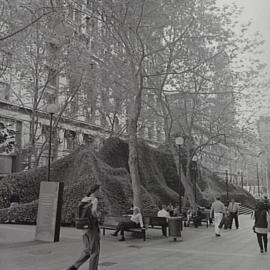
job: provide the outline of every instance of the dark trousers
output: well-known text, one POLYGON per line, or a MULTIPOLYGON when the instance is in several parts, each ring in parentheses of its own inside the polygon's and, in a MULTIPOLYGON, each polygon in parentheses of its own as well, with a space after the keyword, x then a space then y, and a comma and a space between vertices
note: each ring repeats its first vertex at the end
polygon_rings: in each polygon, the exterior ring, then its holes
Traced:
POLYGON ((162 228, 162 232, 163 236, 167 236, 167 225, 163 225, 162 228))
POLYGON ((257 234, 257 238, 260 249, 263 250, 267 251, 267 242, 268 244, 267 234, 255 233, 257 234), (264 245, 264 249, 263 247, 264 245))
POLYGON ((78 268, 85 262, 89 259, 89 270, 96 270, 98 269, 98 265, 100 249, 100 234, 99 230, 93 229, 95 230, 89 230, 83 235, 83 239, 84 249, 81 255, 73 265, 77 268, 78 268))
POLYGON ((224 225, 224 229, 227 229, 230 222, 229 217, 224 215, 223 216, 223 217, 219 225, 220 230, 224 225))
POLYGON ((130 228, 136 228, 140 227, 140 224, 138 224, 132 221, 127 221, 123 222, 119 222, 119 223, 116 228, 116 233, 115 231, 116 235, 120 230, 120 233, 123 237, 124 235, 124 231, 130 228))
POLYGON ((231 230, 232 226, 233 220, 235 220, 235 225, 238 230, 239 226, 238 215, 237 213, 230 212, 229 216, 230 220, 230 224, 229 227, 231 230))

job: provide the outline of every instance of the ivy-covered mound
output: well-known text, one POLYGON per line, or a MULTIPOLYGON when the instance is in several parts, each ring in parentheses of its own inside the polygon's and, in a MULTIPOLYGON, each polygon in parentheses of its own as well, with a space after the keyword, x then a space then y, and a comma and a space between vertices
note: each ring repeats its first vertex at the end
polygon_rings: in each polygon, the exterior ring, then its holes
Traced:
MULTIPOLYGON (((178 203, 178 187, 179 179, 172 155, 167 152, 165 148, 155 149, 147 145, 143 142, 140 142, 138 149, 140 178, 142 186, 149 192, 151 196, 158 204, 163 203, 178 203)), ((224 178, 219 177, 206 168, 200 166, 201 177, 197 176, 197 201, 199 205, 209 207, 214 200, 216 194, 220 194, 224 202, 226 202, 226 184, 224 178)), ((114 138, 110 138, 99 153, 101 159, 114 168, 125 167, 128 171, 128 144, 121 140, 114 138)), ((235 198, 236 201, 251 207, 254 207, 256 202, 253 196, 245 190, 238 186, 233 185, 229 183, 228 188, 229 198, 235 198)))
MULTIPOLYGON (((89 148, 81 148, 69 155, 53 163, 51 170, 51 181, 61 181, 65 183, 62 213, 62 224, 72 224, 77 211, 78 202, 85 194, 89 187, 95 183, 101 184, 100 196, 100 200, 103 204, 105 214, 113 214, 118 215, 128 210, 132 204, 132 197, 131 180, 129 175, 128 160, 128 144, 116 138, 108 139, 99 153, 89 148)), ((171 155, 150 147, 142 142, 138 145, 139 163, 139 167, 142 191, 143 211, 146 214, 155 214, 160 203, 177 203, 178 199, 178 178, 174 162, 171 155)), ((47 167, 42 167, 28 171, 12 174, 4 178, 0 182, 0 223, 9 220, 21 223, 34 223, 36 218, 38 194, 40 182, 47 180, 47 167), (16 191, 20 196, 21 204, 17 207, 8 209, 10 193, 16 191)), ((202 176, 197 182, 198 184, 197 191, 199 203, 206 206, 213 200, 214 196, 217 192, 225 194, 226 187, 224 180, 214 176, 210 171, 203 169, 202 176)), ((254 203, 254 198, 240 188, 229 185, 229 189, 230 195, 237 195, 236 199, 249 205, 254 203)))
MULTIPOLYGON (((101 199, 105 214, 113 214, 118 215, 129 210, 132 205, 132 193, 130 176, 125 168, 113 168, 97 157, 97 153, 91 149, 81 148, 70 155, 53 163, 51 169, 51 181, 61 181, 65 184, 63 201, 62 216, 62 223, 66 224, 70 224, 74 222, 74 218, 77 212, 77 207, 79 202, 89 188, 95 183, 99 183, 101 186, 100 193, 101 199)), ((31 209, 35 209, 36 214, 37 202, 30 203, 38 199, 40 181, 47 181, 47 168, 44 167, 9 175, 0 181, 0 222, 13 221, 20 223, 34 223, 36 218, 31 209), (18 193, 20 197, 21 203, 18 207, 8 208, 9 204, 9 198, 12 191, 18 193), (28 207, 30 211, 28 215, 28 207)), ((149 214, 157 210, 156 205, 146 189, 142 189, 142 196, 145 212, 149 214)))

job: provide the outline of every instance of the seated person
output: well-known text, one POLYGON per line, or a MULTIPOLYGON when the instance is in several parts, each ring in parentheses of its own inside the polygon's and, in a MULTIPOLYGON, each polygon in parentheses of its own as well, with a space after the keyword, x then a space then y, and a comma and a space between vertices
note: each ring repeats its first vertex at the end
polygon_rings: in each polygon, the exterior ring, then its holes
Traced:
POLYGON ((158 211, 157 215, 158 217, 162 217, 169 218, 170 216, 169 212, 166 210, 166 205, 163 204, 161 210, 158 211))
MULTIPOLYGON (((166 209, 166 205, 163 204, 162 207, 162 209, 158 211, 157 216, 159 217, 163 217, 168 219, 169 217, 170 219, 170 215, 169 213, 166 209)), ((162 232, 165 237, 167 235, 166 226, 162 226, 162 232)))
POLYGON ((119 223, 116 228, 116 230, 112 235, 117 237, 119 230, 122 237, 121 238, 119 241, 125 241, 124 232, 126 229, 133 228, 143 228, 143 224, 142 215, 139 208, 138 207, 134 207, 133 210, 133 215, 131 216, 129 221, 119 222, 119 223))
POLYGON ((175 207, 173 211, 173 215, 174 217, 179 216, 180 216, 180 210, 178 205, 177 207, 175 207))
POLYGON ((205 214, 203 214, 201 209, 199 206, 197 209, 197 213, 194 214, 193 219, 194 226, 197 228, 199 226, 201 226, 201 222, 204 217, 205 219, 205 214))
POLYGON ((186 217, 187 219, 187 223, 186 225, 188 228, 193 215, 193 211, 192 208, 189 208, 187 211, 186 217))

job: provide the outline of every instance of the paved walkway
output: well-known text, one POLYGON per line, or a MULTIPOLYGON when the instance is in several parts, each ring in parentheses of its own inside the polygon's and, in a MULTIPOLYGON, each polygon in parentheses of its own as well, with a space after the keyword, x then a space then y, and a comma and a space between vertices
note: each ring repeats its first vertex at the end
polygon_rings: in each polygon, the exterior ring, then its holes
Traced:
MULTIPOLYGON (((128 240, 124 242, 119 242, 109 234, 102 238, 101 247, 102 245, 99 270, 155 270, 159 269, 174 270, 198 270, 207 270, 211 269, 220 270, 239 270, 243 269, 248 270, 265 270, 269 268, 270 258, 270 254, 260 254, 255 235, 251 229, 253 221, 247 216, 240 216, 240 230, 223 231, 222 237, 218 238, 214 236, 214 227, 207 228, 203 226, 197 229, 192 227, 183 229, 183 242, 174 242, 169 238, 163 238, 160 231, 152 230, 148 232, 149 239, 145 242, 140 239, 127 238, 128 240)), ((34 240, 35 226, 5 225, 0 225, 0 270, 65 270, 80 253, 82 247, 81 238, 81 232, 73 228, 61 228, 61 241, 57 243, 41 243, 34 240)), ((88 269, 87 263, 79 269, 85 270, 88 269)))

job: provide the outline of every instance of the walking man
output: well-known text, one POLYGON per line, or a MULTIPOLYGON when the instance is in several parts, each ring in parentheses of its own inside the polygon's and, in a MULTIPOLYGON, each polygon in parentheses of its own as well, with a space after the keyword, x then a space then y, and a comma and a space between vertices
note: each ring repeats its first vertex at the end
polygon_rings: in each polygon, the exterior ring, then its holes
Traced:
POLYGON ((210 212, 211 219, 212 218, 214 217, 215 233, 216 236, 218 237, 222 236, 220 234, 220 230, 219 226, 224 214, 225 214, 225 208, 224 204, 220 201, 220 196, 218 195, 217 194, 216 199, 212 204, 210 212))
POLYGON ((239 207, 238 203, 236 203, 234 199, 231 199, 231 203, 230 201, 228 208, 229 214, 229 219, 230 223, 229 224, 229 229, 233 228, 232 227, 233 219, 235 222, 236 229, 240 228, 239 227, 239 223, 238 216, 239 207))
POLYGON ((98 265, 100 249, 100 231, 98 221, 99 214, 98 213, 98 199, 96 198, 96 194, 99 189, 99 185, 94 185, 89 191, 87 195, 81 201, 81 205, 83 205, 83 209, 88 208, 89 212, 88 218, 89 220, 88 230, 84 231, 83 238, 84 249, 81 255, 72 266, 69 267, 68 270, 76 270, 85 262, 89 259, 89 270, 98 270, 98 265))

